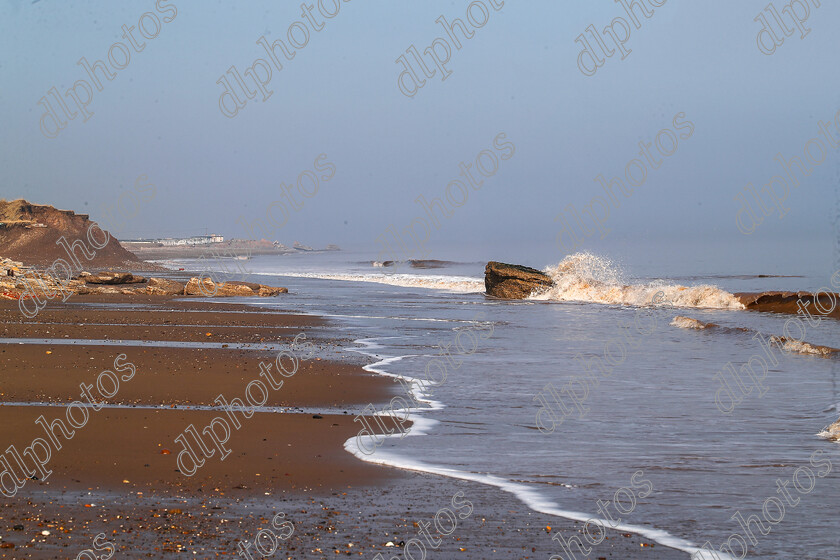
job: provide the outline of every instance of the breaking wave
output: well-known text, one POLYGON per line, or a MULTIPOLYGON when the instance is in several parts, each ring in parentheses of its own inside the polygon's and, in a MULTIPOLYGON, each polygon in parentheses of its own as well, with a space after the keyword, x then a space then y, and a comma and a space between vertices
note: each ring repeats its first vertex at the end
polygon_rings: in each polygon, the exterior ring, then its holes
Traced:
POLYGON ((821 432, 817 434, 818 436, 828 440, 833 441, 840 442, 840 420, 831 425, 826 427, 821 432))
MULTIPOLYGON (((367 274, 325 273, 311 273, 273 272, 269 275, 276 276, 310 278, 345 281, 376 283, 402 287, 433 289, 458 293, 479 293, 485 290, 484 280, 468 277, 436 275, 394 274, 371 273, 367 274)), ((260 274, 270 274, 268 273, 256 273, 260 274)))
POLYGON ((547 267, 544 271, 555 283, 550 289, 530 295, 530 299, 543 300, 592 302, 596 303, 641 306, 651 305, 655 294, 660 291, 665 295, 661 303, 675 307, 726 309, 745 309, 744 305, 732 294, 712 285, 684 286, 659 282, 631 284, 624 281, 622 271, 608 259, 584 252, 570 255, 556 265, 547 267))

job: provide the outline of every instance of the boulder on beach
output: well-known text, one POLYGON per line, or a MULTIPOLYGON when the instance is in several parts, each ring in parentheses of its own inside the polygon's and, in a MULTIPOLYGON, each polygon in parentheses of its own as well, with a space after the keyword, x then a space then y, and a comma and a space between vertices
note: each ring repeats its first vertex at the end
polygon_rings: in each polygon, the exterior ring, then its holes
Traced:
POLYGON ((288 289, 284 287, 273 287, 261 285, 256 295, 263 297, 269 297, 277 295, 283 293, 288 293, 288 289))
POLYGON ((254 292, 250 287, 237 285, 230 283, 215 283, 208 278, 201 278, 193 277, 188 282, 184 290, 184 295, 207 296, 205 297, 216 296, 220 297, 229 296, 253 296, 254 292))
POLYGON ((280 287, 272 287, 254 283, 242 282, 234 282, 214 283, 210 278, 202 278, 192 277, 184 288, 184 295, 195 295, 209 297, 253 296, 257 295, 264 297, 273 296, 282 293, 288 293, 288 289, 280 287))
POLYGON ((486 294, 490 296, 507 299, 524 299, 536 291, 541 291, 547 289, 553 285, 552 279, 541 271, 528 267, 491 261, 485 267, 485 282, 486 294))
POLYGON ((145 293, 152 295, 180 295, 184 293, 185 286, 181 283, 173 280, 153 277, 154 278, 150 278, 145 289, 145 293))
POLYGON ((130 288, 123 285, 97 285, 89 286, 85 285, 76 289, 75 292, 80 295, 135 295, 139 293, 144 293, 144 288, 130 288))
POLYGON ((251 282, 239 281, 231 281, 223 284, 226 286, 244 286, 250 288, 255 295, 266 297, 273 296, 282 293, 288 293, 288 289, 283 287, 273 287, 251 282))

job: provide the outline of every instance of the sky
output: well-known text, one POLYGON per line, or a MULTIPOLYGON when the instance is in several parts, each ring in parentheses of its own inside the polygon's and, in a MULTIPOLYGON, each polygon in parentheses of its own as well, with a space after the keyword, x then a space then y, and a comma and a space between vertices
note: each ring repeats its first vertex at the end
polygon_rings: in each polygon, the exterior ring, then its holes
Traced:
MULTIPOLYGON (((619 0, 342 1, 335 17, 325 18, 314 0, 309 22, 300 2, 285 1, 105 0, 0 0, 0 195, 90 214, 124 238, 220 233, 228 237, 250 237, 244 224, 262 220, 267 239, 321 246, 331 243, 378 249, 377 239, 391 226, 408 239, 410 225, 432 247, 526 245, 557 247, 558 215, 571 204, 579 212, 597 197, 609 199, 594 177, 625 178, 625 165, 641 157, 639 142, 653 142, 662 129, 687 134, 673 125, 676 114, 694 129, 655 170, 647 163, 645 182, 611 203, 597 230, 592 222, 579 247, 616 246, 631 238, 705 241, 745 254, 796 239, 814 259, 830 260, 840 177, 840 149, 828 147, 824 162, 788 193, 784 218, 775 209, 748 235, 738 230, 736 197, 749 182, 759 188, 782 171, 774 156, 803 157, 807 141, 820 136, 819 120, 832 124, 840 105, 840 75, 833 71, 840 41, 831 24, 840 18, 840 4, 810 0, 792 6, 802 19, 807 4, 806 37, 795 28, 769 56, 758 49, 759 16, 769 0, 646 3, 649 19, 636 7, 637 29, 619 0), (99 72, 101 91, 92 86, 87 121, 79 114, 58 131, 39 103, 54 86, 72 111, 79 106, 63 93, 90 76, 77 62, 83 57, 92 64, 101 59, 114 77, 109 81, 99 72), (629 24, 624 59, 617 50, 590 76, 579 69, 580 37, 592 25, 610 51, 617 43, 601 30, 619 17, 629 24), (266 63, 242 78, 250 87, 272 67, 268 99, 258 92, 231 118, 220 110, 221 80, 233 65, 240 74, 262 57, 266 63), (420 72, 408 48, 422 53, 433 44, 449 73, 444 81, 428 54, 422 57, 435 73, 408 97, 399 87, 402 54, 420 72), (460 206, 445 201, 448 185, 485 150, 496 156, 498 168, 479 188, 450 187, 460 206), (257 40, 289 42, 304 44, 289 61, 278 48, 279 71, 257 40), (434 222, 415 199, 444 200, 451 214, 434 222), (468 39, 456 29, 460 50, 438 19, 464 20, 474 36, 468 39), (313 196, 305 199, 298 190, 297 179, 307 171, 322 177, 313 196), (150 39, 131 32, 141 50, 130 47, 122 26, 137 27, 141 17, 150 39), (500 132, 514 150, 493 147, 500 132), (284 185, 291 186, 297 208, 284 197, 284 185)), ((84 102, 85 84, 73 90, 84 102)), ((326 0, 324 10, 335 10, 336 1, 326 0)), ((619 20, 614 35, 625 33, 619 20)), ((412 77, 402 76, 408 92, 412 77)), ((485 152, 485 167, 495 161, 485 152)))

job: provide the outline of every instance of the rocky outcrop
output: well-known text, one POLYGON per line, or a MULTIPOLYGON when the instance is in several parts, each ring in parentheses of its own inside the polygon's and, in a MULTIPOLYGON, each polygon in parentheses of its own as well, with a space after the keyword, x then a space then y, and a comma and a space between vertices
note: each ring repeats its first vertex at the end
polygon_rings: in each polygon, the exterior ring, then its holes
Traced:
POLYGON ((293 248, 296 250, 301 251, 314 251, 315 249, 309 246, 304 245, 301 243, 297 241, 296 240, 293 244, 293 248))
POLYGON ((176 281, 162 278, 150 278, 145 288, 145 293, 152 295, 180 295, 184 293, 185 286, 181 283, 176 281))
POLYGON ((140 283, 146 282, 145 278, 141 276, 136 276, 129 272, 115 272, 107 271, 93 275, 84 273, 80 274, 80 279, 84 280, 86 283, 95 284, 101 284, 114 285, 140 283))
POLYGON ((489 261, 485 269, 485 282, 486 294, 490 296, 507 299, 524 299, 533 293, 545 290, 553 285, 552 279, 541 271, 528 267, 489 261))
POLYGON ((134 288, 118 285, 99 285, 89 286, 85 285, 77 289, 75 292, 80 295, 106 295, 110 294, 133 295, 145 293, 144 288, 134 288))
POLYGON ((0 258, 0 300, 17 300, 66 298, 74 294, 85 295, 103 295, 107 294, 176 296, 187 295, 210 297, 239 296, 254 296, 269 297, 288 292, 288 288, 267 286, 258 283, 238 282, 230 282, 215 284, 207 277, 200 282, 199 278, 191 278, 187 284, 164 278, 152 278, 148 279, 126 272, 117 272, 111 271, 94 274, 83 272, 78 279, 68 279, 59 275, 54 277, 55 271, 39 270, 10 259, 0 258), (140 286, 134 284, 146 283, 140 286))
POLYGON ((195 295, 209 297, 255 296, 261 296, 266 297, 288 292, 287 288, 277 287, 272 287, 254 283, 240 282, 234 282, 214 283, 211 279, 207 278, 200 279, 193 276, 184 288, 184 295, 195 295))
POLYGON ((254 292, 249 286, 240 286, 229 283, 215 283, 208 278, 200 279, 193 276, 186 285, 184 291, 184 295, 192 295, 209 297, 238 296, 253 296, 254 292))
POLYGON ((230 281, 224 285, 237 286, 245 286, 251 289, 255 295, 266 297, 277 295, 281 293, 288 293, 288 289, 281 287, 272 287, 256 283, 241 281, 230 281))
POLYGON ((753 311, 790 314, 795 315, 803 313, 802 308, 804 308, 811 314, 831 317, 835 319, 840 319, 840 294, 829 292, 821 292, 817 294, 806 292, 793 292, 770 291, 758 293, 738 293, 734 294, 747 310, 753 311))
POLYGON ((283 293, 288 293, 288 289, 284 287, 273 287, 262 285, 256 295, 263 297, 269 297, 277 295, 283 293))

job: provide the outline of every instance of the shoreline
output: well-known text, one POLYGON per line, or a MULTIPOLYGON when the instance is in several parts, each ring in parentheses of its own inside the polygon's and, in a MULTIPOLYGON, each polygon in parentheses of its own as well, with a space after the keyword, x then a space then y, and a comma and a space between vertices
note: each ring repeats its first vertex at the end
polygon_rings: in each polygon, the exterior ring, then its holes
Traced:
MULTIPOLYGON (((549 516, 555 526, 569 523, 586 525, 594 521, 601 526, 604 535, 620 534, 624 537, 638 539, 641 548, 657 546, 685 555, 700 554, 699 558, 707 560, 699 546, 661 529, 629 523, 613 524, 597 516, 566 509, 559 503, 544 498, 534 484, 511 480, 487 473, 480 473, 427 464, 422 459, 399 457, 389 452, 376 449, 371 455, 361 451, 355 438, 349 438, 344 445, 345 450, 360 460, 370 464, 393 468, 428 476, 439 476, 452 481, 473 483, 509 495, 533 514, 549 516)), ((422 388, 421 380, 413 377, 391 373, 379 368, 400 357, 370 353, 369 350, 382 348, 379 344, 368 339, 360 339, 355 342, 366 344, 366 348, 357 352, 371 357, 378 356, 378 360, 364 367, 367 371, 376 372, 380 375, 389 378, 401 377, 411 389, 414 401, 427 403, 431 408, 418 409, 422 412, 430 412, 446 406, 443 402, 431 398, 422 388)), ((412 427, 407 435, 428 436, 427 429, 437 424, 437 419, 411 417, 412 427)), ((400 432, 380 437, 388 438, 402 437, 400 432)), ((568 543, 571 537, 568 530, 561 530, 568 543)), ((623 556, 629 558, 635 557, 624 551, 623 556)), ((418 410, 411 406, 412 413, 418 410)))
MULTIPOLYGON (((119 354, 125 354, 138 371, 109 402, 122 405, 90 412, 90 421, 54 452, 45 467, 52 472, 46 480, 28 480, 6 504, 0 516, 14 521, 0 537, 2 558, 53 558, 56 552, 88 548, 99 529, 126 518, 136 521, 131 532, 107 532, 119 550, 145 550, 161 558, 198 547, 218 554, 236 555, 235 542, 253 535, 265 521, 223 538, 225 519, 249 516, 254 508, 269 508, 280 499, 290 519, 294 511, 306 511, 293 519, 297 533, 279 548, 291 556, 304 547, 308 557, 326 556, 326 541, 338 551, 372 557, 377 552, 399 553, 402 548, 385 548, 386 542, 404 543, 417 534, 411 522, 435 516, 435 499, 403 502, 407 486, 421 496, 436 487, 435 495, 452 495, 460 487, 469 499, 481 495, 487 504, 467 522, 482 520, 486 531, 467 531, 455 538, 473 542, 482 533, 489 547, 523 558, 536 558, 535 550, 559 552, 544 528, 577 534, 579 522, 531 511, 522 501, 493 487, 361 461, 344 449, 360 428, 352 419, 366 403, 385 403, 403 388, 368 368, 374 364, 349 349, 358 340, 327 318, 281 312, 267 312, 246 304, 171 296, 79 295, 67 303, 56 302, 44 308, 35 321, 22 317, 14 301, 0 302, 0 319, 4 338, 52 338, 48 344, 0 344, 3 386, 0 404, 5 446, 13 445, 21 452, 36 437, 48 437, 35 421, 41 414, 51 423, 79 395, 79 383, 96 383, 96 377, 119 354), (205 426, 222 412, 212 401, 217 394, 241 398, 248 380, 257 377, 259 362, 273 355, 266 345, 289 342, 302 331, 318 348, 265 404, 300 410, 281 414, 256 412, 226 442, 232 453, 222 462, 214 455, 190 478, 176 471, 177 435, 188 425, 205 426), (354 528, 340 538, 310 506, 316 497, 331 511, 342 511, 354 528), (174 348, 163 346, 119 346, 127 339, 229 344, 228 348, 174 348), (195 541, 175 531, 161 542, 162 521, 186 535, 195 535, 200 526, 211 536, 195 541), (114 345, 66 344, 70 339, 111 340, 114 345), (509 530, 490 530, 487 520, 501 521, 509 530), (530 522, 535 515, 545 519, 539 528, 530 522), (215 406, 212 410, 185 409, 184 406, 215 406), (23 525, 22 533, 10 527, 23 525)), ((626 557, 651 546, 645 537, 610 531, 611 540, 602 544, 604 553, 619 551, 626 557)), ((475 542, 467 549, 450 537, 447 546, 462 559, 486 558, 485 544, 475 542)), ((659 545, 644 558, 685 558, 685 553, 659 545)))

